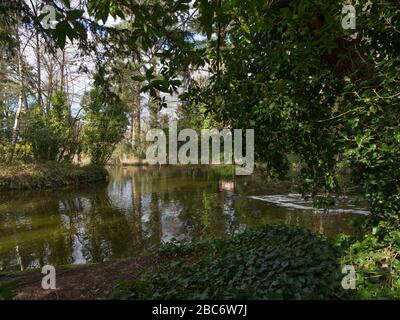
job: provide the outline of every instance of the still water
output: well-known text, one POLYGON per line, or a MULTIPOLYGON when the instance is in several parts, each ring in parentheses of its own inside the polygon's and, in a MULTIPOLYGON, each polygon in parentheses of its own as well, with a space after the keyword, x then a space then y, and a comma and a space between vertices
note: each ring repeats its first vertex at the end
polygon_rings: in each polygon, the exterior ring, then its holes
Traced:
POLYGON ((23 270, 49 264, 57 265, 90 263, 136 256, 153 245, 174 240, 191 240, 219 236, 223 237, 268 223, 286 223, 302 226, 331 237, 340 232, 349 233, 354 232, 352 220, 367 213, 358 203, 348 199, 341 200, 340 207, 327 213, 310 210, 309 204, 303 201, 287 187, 262 184, 257 176, 233 177, 222 170, 199 167, 152 167, 109 168, 110 178, 107 183, 95 184, 77 189, 45 190, 30 192, 1 192, 0 197, 0 270, 23 270))

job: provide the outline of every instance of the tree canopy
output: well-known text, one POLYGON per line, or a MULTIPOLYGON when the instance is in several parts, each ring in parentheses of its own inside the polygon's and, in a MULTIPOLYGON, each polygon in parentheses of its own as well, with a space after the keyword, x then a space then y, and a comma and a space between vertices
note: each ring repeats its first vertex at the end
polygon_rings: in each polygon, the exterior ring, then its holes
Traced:
MULTIPOLYGON (((49 0, 42 2, 55 8, 57 25, 53 28, 44 28, 41 20, 46 16, 28 1, 18 1, 9 6, 1 6, 0 40, 3 60, 8 61, 19 51, 18 34, 11 26, 19 23, 39 34, 48 41, 49 51, 63 50, 71 41, 82 56, 91 55, 95 62, 95 84, 84 105, 88 124, 85 141, 96 162, 102 163, 111 156, 108 147, 121 139, 127 123, 126 108, 115 91, 114 83, 125 70, 123 65, 137 68, 129 79, 141 90, 160 100, 160 106, 166 106, 159 93, 177 93, 188 74, 194 70, 206 70, 210 77, 204 85, 189 78, 180 97, 184 104, 182 111, 230 128, 255 128, 256 160, 261 164, 267 177, 284 179, 290 169, 290 158, 295 158, 300 167, 299 188, 304 196, 311 196, 318 205, 328 205, 340 191, 340 174, 348 172, 358 192, 368 200, 371 208, 368 237, 373 235, 377 251, 385 248, 391 251, 390 258, 400 251, 400 139, 400 7, 391 0, 359 1, 356 6, 357 30, 346 30, 341 27, 343 1, 303 0, 173 0, 155 1, 123 0, 91 1, 49 0), (124 23, 108 23, 110 19, 124 23)), ((64 130, 64 124, 73 122, 61 92, 53 96, 52 110, 46 120, 33 116, 36 125, 63 133, 57 149, 74 143, 73 131, 64 130)), ((28 79, 12 77, 7 82, 14 87, 25 86, 28 79)), ((8 138, 16 142, 15 134, 9 129, 0 133, 0 139, 8 138)), ((19 58, 13 68, 23 70, 26 62, 19 58)), ((40 139, 34 138, 34 148, 39 150, 40 139)), ((18 96, 22 107, 26 91, 18 96)), ((0 76, 6 68, 0 64, 0 76)), ((0 111, 9 112, 0 103, 0 111)), ((399 263, 390 267, 399 271, 399 263)), ((14 105, 18 95, 16 90, 14 105)))

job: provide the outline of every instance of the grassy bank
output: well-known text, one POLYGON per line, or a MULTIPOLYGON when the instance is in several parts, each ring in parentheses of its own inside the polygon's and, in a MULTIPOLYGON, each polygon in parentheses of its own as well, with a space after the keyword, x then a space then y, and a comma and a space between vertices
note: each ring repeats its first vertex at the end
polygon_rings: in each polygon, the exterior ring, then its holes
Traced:
POLYGON ((106 180, 108 175, 107 170, 100 166, 93 165, 79 166, 65 163, 49 162, 41 164, 24 164, 20 163, 11 165, 0 165, 0 190, 21 190, 43 188, 52 188, 84 184, 106 180))

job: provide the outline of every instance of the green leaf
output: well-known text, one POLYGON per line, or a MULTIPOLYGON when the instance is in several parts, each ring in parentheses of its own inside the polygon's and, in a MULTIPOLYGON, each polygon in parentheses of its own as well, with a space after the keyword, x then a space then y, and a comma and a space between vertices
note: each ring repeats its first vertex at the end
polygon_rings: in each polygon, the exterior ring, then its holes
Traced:
POLYGON ((52 31, 53 35, 55 38, 58 45, 61 49, 64 49, 65 45, 65 43, 69 26, 68 22, 66 21, 61 21, 59 22, 58 22, 55 29, 53 30, 52 31))
POLYGON ((82 10, 74 9, 76 10, 72 10, 67 13, 66 20, 75 20, 83 16, 84 11, 82 10))
POLYGON ((131 78, 136 81, 141 82, 145 81, 146 79, 144 76, 140 75, 136 75, 131 78))

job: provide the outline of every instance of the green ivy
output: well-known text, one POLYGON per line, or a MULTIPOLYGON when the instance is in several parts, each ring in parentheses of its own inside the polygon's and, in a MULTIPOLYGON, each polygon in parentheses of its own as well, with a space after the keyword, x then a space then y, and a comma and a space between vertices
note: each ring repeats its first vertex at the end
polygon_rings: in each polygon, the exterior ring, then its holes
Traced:
POLYGON ((219 239, 193 243, 177 243, 167 244, 158 249, 160 260, 167 260, 158 271, 143 274, 140 278, 128 283, 120 284, 112 298, 127 299, 324 299, 341 297, 346 293, 341 288, 341 269, 339 264, 340 250, 325 238, 296 227, 281 225, 271 225, 243 233, 226 240, 219 239))

